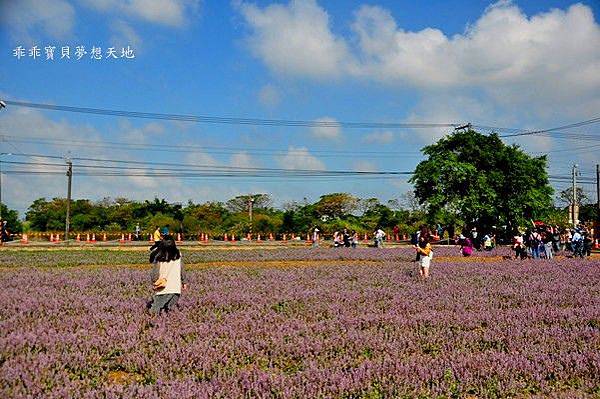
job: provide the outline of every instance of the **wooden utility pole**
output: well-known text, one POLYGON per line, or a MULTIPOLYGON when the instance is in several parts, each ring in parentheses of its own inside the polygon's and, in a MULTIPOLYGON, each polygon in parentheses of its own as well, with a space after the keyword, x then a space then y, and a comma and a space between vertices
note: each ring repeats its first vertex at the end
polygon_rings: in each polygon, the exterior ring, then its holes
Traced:
POLYGON ((253 195, 250 195, 250 197, 248 201, 249 208, 249 213, 250 229, 250 233, 251 235, 253 231, 252 227, 253 221, 253 204, 255 200, 253 195))
POLYGON ((572 225, 575 226, 577 225, 577 219, 578 215, 577 208, 577 187, 576 182, 577 170, 577 166, 578 165, 574 164, 572 170, 572 191, 571 208, 570 217, 572 225))
POLYGON ((597 218, 600 225, 600 164, 596 164, 596 178, 597 198, 597 206, 598 216, 597 218))
POLYGON ((67 174, 68 179, 67 196, 66 212, 65 233, 65 242, 69 243, 68 242, 69 233, 70 225, 70 213, 71 197, 72 175, 72 162, 70 158, 67 158, 66 162, 68 167, 67 174))

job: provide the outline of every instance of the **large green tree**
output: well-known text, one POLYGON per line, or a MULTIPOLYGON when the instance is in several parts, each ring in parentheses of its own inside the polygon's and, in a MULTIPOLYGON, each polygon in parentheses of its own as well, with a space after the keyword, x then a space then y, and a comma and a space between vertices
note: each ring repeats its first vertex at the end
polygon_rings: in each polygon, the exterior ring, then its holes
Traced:
POLYGON ((356 210, 359 204, 359 199, 347 193, 333 193, 321 196, 319 201, 314 204, 316 213, 319 217, 332 218, 341 218, 348 215, 353 211, 356 210))
POLYGON ((467 130, 454 133, 441 139, 437 143, 424 147, 422 151, 427 158, 418 164, 411 181, 415 186, 415 194, 421 204, 425 205, 431 219, 443 220, 456 220, 467 225, 474 225, 486 229, 492 226, 506 226, 509 233, 515 231, 519 225, 527 224, 529 220, 543 217, 552 207, 553 190, 548 181, 546 156, 532 157, 515 145, 505 145, 497 134, 484 135, 472 130, 467 130))

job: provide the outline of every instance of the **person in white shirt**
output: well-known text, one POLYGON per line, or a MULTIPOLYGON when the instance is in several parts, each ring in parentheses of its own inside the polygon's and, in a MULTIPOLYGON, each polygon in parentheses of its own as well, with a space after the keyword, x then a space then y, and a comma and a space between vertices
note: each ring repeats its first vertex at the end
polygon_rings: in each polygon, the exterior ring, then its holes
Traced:
POLYGON ((150 261, 153 265, 152 277, 154 294, 149 307, 151 313, 157 315, 163 311, 167 312, 173 309, 176 305, 180 297, 182 289, 186 289, 181 253, 176 246, 173 237, 167 235, 158 245, 156 249, 150 254, 150 261))
POLYGON ((383 245, 383 240, 385 236, 385 232, 380 228, 374 233, 375 239, 375 246, 378 247, 382 247, 383 245))
POLYGON ((574 257, 580 256, 582 258, 584 257, 583 252, 583 237, 581 234, 579 229, 576 229, 571 239, 571 245, 574 257))
POLYGON ((315 227, 314 232, 313 230, 312 245, 314 247, 318 247, 319 245, 319 229, 315 227))

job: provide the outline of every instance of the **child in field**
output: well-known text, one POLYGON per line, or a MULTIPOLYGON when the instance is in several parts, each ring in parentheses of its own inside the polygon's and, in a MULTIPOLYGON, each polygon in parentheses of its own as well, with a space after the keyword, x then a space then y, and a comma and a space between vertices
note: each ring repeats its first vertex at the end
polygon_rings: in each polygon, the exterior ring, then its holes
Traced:
POLYGON ((156 249, 150 254, 150 261, 153 265, 152 277, 154 294, 152 300, 149 304, 150 313, 157 315, 162 311, 168 312, 174 308, 178 301, 181 294, 182 288, 186 289, 183 270, 183 266, 180 252, 176 246, 173 237, 167 235, 158 245, 156 249))
POLYGON ((428 237, 421 235, 419 242, 415 247, 417 253, 420 257, 420 275, 422 279, 429 279, 429 269, 431 260, 433 256, 432 248, 428 237))
POLYGON ((461 234, 459 238, 459 243, 461 247, 461 252, 464 257, 467 257, 472 255, 473 249, 473 245, 470 239, 466 237, 461 234))

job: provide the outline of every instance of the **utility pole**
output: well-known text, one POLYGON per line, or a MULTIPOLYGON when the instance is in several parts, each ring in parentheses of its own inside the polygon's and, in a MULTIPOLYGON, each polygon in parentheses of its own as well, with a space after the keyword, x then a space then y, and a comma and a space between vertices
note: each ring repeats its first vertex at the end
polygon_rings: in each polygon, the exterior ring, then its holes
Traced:
POLYGON ((596 174, 597 202, 597 206, 598 216, 597 218, 600 225, 600 164, 596 164, 596 174))
POLYGON ((65 234, 65 242, 69 243, 68 242, 70 223, 70 214, 71 196, 72 174, 72 162, 69 156, 66 160, 68 168, 67 173, 68 180, 67 195, 66 213, 65 234))
POLYGON ((471 123, 467 123, 467 124, 460 126, 455 127, 454 131, 462 130, 466 130, 466 129, 470 130, 472 128, 472 124, 471 123))
POLYGON ((249 203, 249 212, 250 230, 250 234, 252 234, 252 228, 253 214, 252 216, 253 208, 253 204, 254 200, 255 200, 253 195, 250 195, 250 197, 248 201, 249 203))
POLYGON ((577 208, 577 189, 576 183, 577 169, 578 165, 574 163, 572 171, 572 205, 571 214, 573 227, 577 225, 577 219, 578 215, 577 208))

